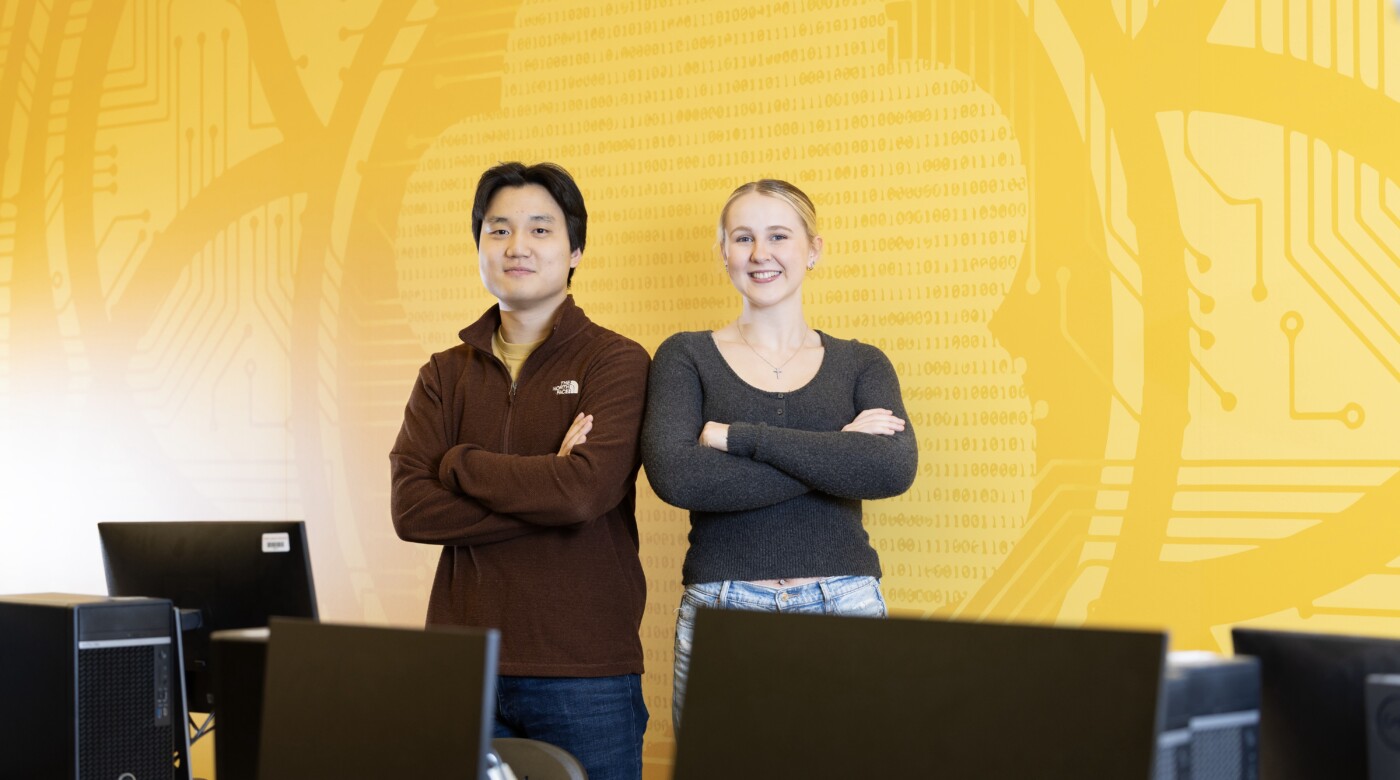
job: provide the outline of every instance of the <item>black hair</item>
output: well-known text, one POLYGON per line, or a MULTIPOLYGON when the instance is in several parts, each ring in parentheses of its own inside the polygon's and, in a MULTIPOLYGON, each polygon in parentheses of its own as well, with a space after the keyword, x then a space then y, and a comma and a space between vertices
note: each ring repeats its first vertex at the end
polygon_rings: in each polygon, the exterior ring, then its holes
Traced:
MULTIPOLYGON (((491 167, 482 174, 478 183, 472 210, 472 234, 479 249, 480 234, 485 215, 485 211, 496 192, 505 187, 521 187, 532 184, 541 186, 548 192, 563 213, 571 251, 583 251, 586 242, 587 214, 582 194, 570 174, 562 167, 554 163, 545 162, 527 166, 519 162, 504 162, 491 167)), ((570 285, 576 268, 570 268, 565 286, 570 285)))

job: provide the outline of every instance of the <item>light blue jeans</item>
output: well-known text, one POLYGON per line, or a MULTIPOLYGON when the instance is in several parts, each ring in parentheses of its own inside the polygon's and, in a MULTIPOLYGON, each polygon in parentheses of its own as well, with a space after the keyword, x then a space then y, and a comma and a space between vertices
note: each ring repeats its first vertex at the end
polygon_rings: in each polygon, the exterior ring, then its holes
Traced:
POLYGON ((678 611, 676 631, 672 712, 674 729, 678 732, 694 634, 695 616, 699 608, 715 608, 788 613, 817 613, 869 617, 886 617, 887 610, 878 579, 868 576, 839 576, 803 585, 775 588, 744 581, 725 581, 696 584, 685 588, 678 611))

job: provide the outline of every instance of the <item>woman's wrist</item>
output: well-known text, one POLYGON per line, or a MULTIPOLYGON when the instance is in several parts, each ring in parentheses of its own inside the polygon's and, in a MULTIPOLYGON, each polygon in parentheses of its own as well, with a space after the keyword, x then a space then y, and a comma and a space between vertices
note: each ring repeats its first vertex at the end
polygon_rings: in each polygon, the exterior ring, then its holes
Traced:
POLYGON ((710 421, 705 424, 698 439, 701 445, 724 452, 728 452, 728 425, 710 421))

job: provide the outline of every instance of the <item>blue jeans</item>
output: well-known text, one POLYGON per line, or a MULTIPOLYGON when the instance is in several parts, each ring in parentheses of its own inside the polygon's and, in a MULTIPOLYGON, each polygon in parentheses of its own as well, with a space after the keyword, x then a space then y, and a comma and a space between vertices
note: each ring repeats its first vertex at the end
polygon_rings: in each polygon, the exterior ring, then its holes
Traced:
POLYGON ((726 581, 696 584, 686 588, 678 612, 676 631, 672 710, 674 728, 678 733, 693 640, 695 616, 699 608, 717 608, 788 613, 822 613, 851 616, 886 617, 887 610, 878 579, 868 576, 842 576, 823 579, 818 582, 784 588, 774 588, 743 581, 726 581))
POLYGON ((597 678, 559 678, 502 676, 497 679, 497 707, 494 737, 528 738, 548 743, 566 750, 582 763, 591 780, 640 780, 643 737, 648 720, 648 713, 643 699, 640 674, 597 678))

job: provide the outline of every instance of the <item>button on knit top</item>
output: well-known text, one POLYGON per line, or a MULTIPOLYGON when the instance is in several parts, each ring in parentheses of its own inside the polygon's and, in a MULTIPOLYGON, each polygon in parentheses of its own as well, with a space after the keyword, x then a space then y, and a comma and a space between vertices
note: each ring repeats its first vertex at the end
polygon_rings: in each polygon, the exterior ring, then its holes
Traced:
POLYGON ((689 546, 682 569, 682 583, 820 576, 881 575, 879 559, 862 524, 862 500, 896 496, 910 488, 917 468, 917 449, 912 424, 893 436, 840 431, 864 409, 883 408, 908 421, 891 361, 876 347, 818 333, 824 348, 823 362, 813 379, 801 388, 782 392, 763 391, 743 381, 724 360, 710 332, 682 332, 667 339, 656 351, 651 367, 642 442, 643 463, 649 481, 659 498, 690 511, 689 546), (729 424, 727 453, 698 444, 698 436, 707 421, 729 424))

